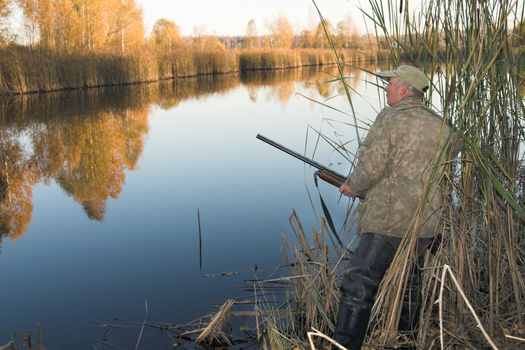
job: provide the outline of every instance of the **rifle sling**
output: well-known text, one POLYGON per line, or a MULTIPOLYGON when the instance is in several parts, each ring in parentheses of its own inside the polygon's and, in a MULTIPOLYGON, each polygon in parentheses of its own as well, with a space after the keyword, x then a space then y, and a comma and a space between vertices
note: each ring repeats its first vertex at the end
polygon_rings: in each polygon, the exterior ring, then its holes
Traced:
POLYGON ((326 206, 325 202, 322 197, 320 190, 318 186, 318 172, 317 170, 314 174, 314 182, 319 194, 321 204, 324 215, 330 229, 332 233, 343 250, 347 249, 344 245, 338 234, 327 206, 326 206))

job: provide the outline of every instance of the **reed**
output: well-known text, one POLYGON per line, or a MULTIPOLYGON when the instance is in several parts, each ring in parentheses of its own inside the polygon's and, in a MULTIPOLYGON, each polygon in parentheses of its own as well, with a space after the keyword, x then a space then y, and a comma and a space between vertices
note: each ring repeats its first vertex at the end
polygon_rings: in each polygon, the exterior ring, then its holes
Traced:
MULTIPOLYGON (((302 66, 317 66, 330 65, 335 63, 332 51, 328 49, 297 49, 293 50, 283 49, 247 49, 239 52, 239 68, 241 72, 253 70, 263 70, 292 68, 302 66)), ((376 59, 375 55, 371 55, 363 51, 355 50, 340 50, 340 54, 344 63, 361 63, 367 61, 372 61, 376 59)))
MULTIPOLYGON (((427 256, 423 273, 423 311, 420 316, 418 337, 403 338, 397 331, 401 303, 405 289, 408 263, 412 258, 417 229, 407 233, 392 265, 384 279, 376 300, 366 342, 372 348, 409 344, 421 349, 436 348, 448 349, 467 348, 522 348, 525 340, 525 254, 524 243, 525 213, 524 120, 525 108, 523 92, 524 77, 523 46, 517 46, 513 27, 525 20, 523 7, 515 1, 486 1, 434 0, 423 3, 421 12, 410 13, 407 2, 399 1, 386 2, 369 0, 372 10, 365 15, 374 21, 379 58, 387 49, 395 67, 402 61, 423 68, 432 79, 430 93, 440 98, 434 109, 440 110, 445 120, 452 124, 461 140, 461 151, 457 161, 445 163, 447 170, 444 179, 432 179, 442 183, 442 190, 448 201, 442 211, 446 222, 440 230, 443 240, 437 252, 427 256), (445 278, 447 272, 454 278, 445 278)), ((300 344, 306 347, 306 333, 314 328, 325 334, 331 334, 337 300, 334 268, 340 260, 329 262, 323 257, 313 257, 310 245, 298 239, 297 247, 288 247, 294 258, 292 264, 297 270, 290 272, 290 281, 302 280, 299 288, 291 283, 289 304, 293 306, 287 320, 279 319, 282 328, 272 331, 274 336, 285 334, 289 345, 300 344), (316 284, 323 275, 323 285, 316 284), (291 279, 294 274, 302 278, 291 279), (330 285, 331 290, 321 288, 330 285)), ((319 337, 319 345, 328 344, 319 337)), ((415 228, 420 219, 415 215, 415 228)), ((315 246, 317 251, 323 251, 322 246, 315 246)), ((340 82, 346 83, 341 75, 340 82)), ((317 240, 315 231, 312 239, 317 240)))
POLYGON ((239 67, 241 72, 250 70, 271 69, 280 69, 297 67, 301 65, 299 58, 295 51, 291 50, 277 49, 278 50, 264 49, 254 49, 250 50, 243 50, 239 55, 239 67))
MULTIPOLYGON (((376 25, 390 44, 392 57, 397 61, 406 56, 412 64, 424 68, 433 78, 432 91, 440 97, 440 107, 444 118, 452 124, 462 138, 460 162, 449 164, 448 178, 443 188, 448 193, 447 224, 441 231, 444 240, 442 249, 428 260, 428 266, 435 267, 427 271, 424 293, 427 305, 419 332, 418 343, 422 346, 435 342, 437 314, 434 306, 436 286, 440 284, 442 266, 448 264, 460 282, 466 296, 474 306, 494 343, 503 348, 516 345, 507 335, 523 336, 525 321, 524 307, 525 271, 521 263, 525 257, 523 250, 523 230, 525 219, 525 208, 523 204, 523 153, 521 149, 524 139, 523 127, 524 103, 518 87, 524 79, 519 71, 520 59, 513 44, 512 26, 524 21, 523 11, 516 2, 506 1, 471 2, 435 0, 428 3, 418 18, 410 14, 406 4, 400 15, 396 6, 387 6, 380 2, 371 1, 376 25)), ((381 316, 398 314, 404 281, 397 278, 410 251, 406 249, 400 253, 386 279, 376 303, 373 340, 384 344, 394 333, 397 319, 381 316)), ((476 347, 488 346, 457 290, 451 289, 441 301, 445 311, 443 326, 448 334, 444 346, 453 347, 457 342, 476 347)))
POLYGON ((305 233, 296 212, 292 211, 289 220, 295 234, 295 242, 291 242, 283 236, 284 254, 284 274, 288 276, 280 279, 281 284, 279 289, 267 281, 259 281, 256 286, 258 294, 266 294, 274 292, 277 298, 281 301, 277 310, 274 303, 269 303, 267 299, 259 299, 256 304, 257 310, 262 310, 261 314, 266 316, 258 323, 258 328, 265 329, 264 335, 260 341, 264 344, 268 344, 270 349, 307 348, 306 334, 314 327, 327 334, 331 334, 335 328, 334 321, 337 311, 338 290, 337 283, 337 268, 342 264, 342 259, 336 259, 343 254, 328 230, 322 218, 319 231, 312 231, 311 235, 305 233))
MULTIPOLYGON (((214 49, 204 50, 181 45, 171 50, 163 51, 145 48, 139 52, 133 52, 123 55, 115 55, 104 53, 64 53, 42 48, 33 48, 14 45, 0 47, 0 95, 32 93, 83 88, 131 84, 178 78, 212 74, 223 74, 242 71, 286 69, 304 66, 316 66, 334 64, 333 58, 329 50, 299 49, 295 50, 289 49, 228 50, 219 47, 214 49)), ((374 57, 355 50, 343 50, 340 55, 346 63, 375 59, 374 57)))

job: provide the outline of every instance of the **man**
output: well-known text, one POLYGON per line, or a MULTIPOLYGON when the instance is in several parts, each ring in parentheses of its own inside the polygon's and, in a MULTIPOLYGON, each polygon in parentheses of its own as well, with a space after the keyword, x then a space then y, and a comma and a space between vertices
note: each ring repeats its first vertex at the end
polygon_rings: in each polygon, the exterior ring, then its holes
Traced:
MULTIPOLYGON (((350 257, 342 280, 340 306, 334 339, 347 348, 353 350, 360 349, 367 331, 371 310, 378 287, 395 254, 401 239, 408 234, 418 234, 417 253, 420 261, 428 244, 439 228, 439 214, 441 199, 437 183, 443 168, 438 159, 452 130, 440 117, 423 105, 423 96, 430 82, 424 73, 416 67, 403 64, 394 70, 377 73, 379 77, 388 81, 386 88, 387 106, 380 112, 359 149, 357 165, 340 188, 340 192, 346 196, 363 198, 357 211, 357 231, 361 239, 355 251, 350 257)), ((416 327, 419 316, 419 270, 414 266, 410 275, 408 285, 410 297, 405 299, 398 330, 411 331, 416 327)))

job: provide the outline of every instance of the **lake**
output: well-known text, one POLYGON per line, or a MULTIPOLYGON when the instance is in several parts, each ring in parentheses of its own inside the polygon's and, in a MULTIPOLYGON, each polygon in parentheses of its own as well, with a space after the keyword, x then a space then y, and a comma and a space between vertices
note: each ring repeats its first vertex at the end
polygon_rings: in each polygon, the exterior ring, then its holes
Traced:
MULTIPOLYGON (((355 152, 357 142, 352 118, 323 104, 351 113, 350 106, 339 83, 330 82, 336 72, 330 68, 249 73, 245 75, 206 76, 143 85, 61 92, 2 99, 0 109, 2 120, 0 176, 0 226, 4 232, 0 245, 0 345, 7 343, 16 332, 40 334, 47 349, 77 349, 110 348, 100 342, 108 329, 99 325, 119 318, 141 323, 147 302, 147 320, 162 322, 184 323, 211 312, 226 299, 251 296, 246 290, 246 279, 279 275, 282 252, 281 233, 293 241, 293 232, 288 221, 292 209, 296 210, 306 231, 317 230, 322 213, 313 179, 314 169, 256 139, 258 132, 345 175, 350 169, 350 162, 321 139, 318 143, 316 131, 344 144, 349 153, 355 152)), ((353 106, 362 126, 374 118, 384 99, 367 80, 376 81, 358 68, 347 71, 352 91, 353 106)), ((335 187, 321 182, 320 189, 339 228, 343 224, 349 199, 341 199, 335 187)), ((141 327, 114 329, 110 339, 115 348, 134 348, 141 327)), ((170 348, 168 339, 155 330, 146 330, 140 348, 170 348)))

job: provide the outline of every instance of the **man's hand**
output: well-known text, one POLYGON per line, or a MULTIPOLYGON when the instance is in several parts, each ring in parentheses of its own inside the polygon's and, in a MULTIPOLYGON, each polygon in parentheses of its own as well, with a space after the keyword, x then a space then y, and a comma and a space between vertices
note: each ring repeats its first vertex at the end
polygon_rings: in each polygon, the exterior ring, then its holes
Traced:
POLYGON ((346 196, 353 197, 355 197, 355 195, 352 191, 349 185, 345 182, 339 188, 339 192, 346 196))

